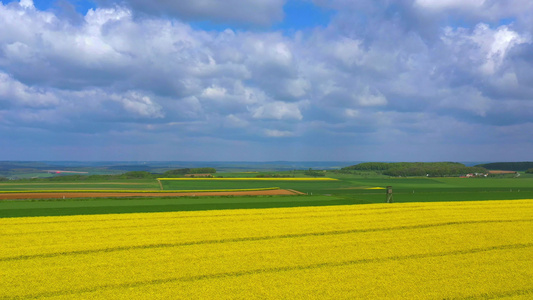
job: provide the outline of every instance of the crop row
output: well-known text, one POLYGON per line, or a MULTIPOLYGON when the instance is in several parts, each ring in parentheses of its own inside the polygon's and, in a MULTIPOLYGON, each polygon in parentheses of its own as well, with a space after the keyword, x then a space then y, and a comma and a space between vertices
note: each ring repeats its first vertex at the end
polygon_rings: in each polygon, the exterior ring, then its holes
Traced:
POLYGON ((296 208, 187 212, 1 219, 0 277, 2 281, 1 298, 36 297, 80 298, 198 298, 312 298, 485 298, 533 294, 533 269, 530 264, 533 245, 533 200, 475 202, 387 204, 355 206, 309 207, 296 208))

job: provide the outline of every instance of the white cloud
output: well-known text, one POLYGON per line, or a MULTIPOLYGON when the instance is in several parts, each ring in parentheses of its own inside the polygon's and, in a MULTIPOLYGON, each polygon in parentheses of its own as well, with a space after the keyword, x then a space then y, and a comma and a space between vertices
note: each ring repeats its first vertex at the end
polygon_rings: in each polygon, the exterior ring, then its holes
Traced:
POLYGON ((527 34, 522 35, 517 32, 510 30, 508 26, 501 26, 495 29, 491 29, 487 24, 482 23, 477 25, 473 31, 471 32, 461 28, 455 30, 448 27, 445 31, 443 39, 449 48, 459 56, 460 60, 462 60, 470 66, 477 66, 478 70, 485 75, 490 76, 497 72, 506 58, 510 50, 515 46, 526 43, 531 43, 531 37, 527 34))
POLYGON ((344 112, 345 116, 349 117, 350 118, 356 118, 360 116, 360 112, 359 110, 351 109, 345 109, 344 112))
POLYGON ((46 90, 40 90, 36 88, 30 87, 20 82, 15 80, 5 73, 0 72, 0 102, 7 102, 11 105, 19 107, 38 108, 47 108, 59 105, 60 101, 54 93, 46 90))
POLYGON ((33 0, 20 0, 20 2, 19 2, 21 7, 28 8, 34 8, 34 5, 33 0))
POLYGON ((291 137, 295 134, 289 131, 284 131, 267 129, 264 132, 267 137, 272 137, 276 138, 285 137, 291 137))
POLYGON ((333 56, 334 57, 347 66, 360 65, 364 63, 365 55, 364 51, 361 49, 362 41, 360 40, 343 37, 338 40, 333 42, 325 46, 330 48, 330 51, 333 56))
POLYGON ((260 119, 266 119, 289 120, 302 120, 303 117, 299 108, 298 103, 287 103, 279 101, 274 102, 265 104, 255 109, 253 113, 253 118, 260 119))
POLYGON ((481 7, 487 0, 416 0, 414 4, 427 9, 433 10, 452 9, 473 9, 481 7))
POLYGON ((120 103, 121 103, 126 111, 130 112, 142 117, 155 118, 160 118, 165 117, 161 106, 151 100, 150 97, 141 94, 137 92, 129 92, 123 95, 111 95, 111 99, 120 103))
POLYGON ((378 90, 374 90, 372 91, 367 85, 363 91, 357 98, 359 105, 363 106, 383 106, 387 104, 387 100, 385 96, 379 91, 378 90))
POLYGON ((248 126, 249 126, 250 123, 244 119, 239 117, 232 114, 229 115, 224 118, 224 124, 226 127, 233 128, 244 128, 248 126))
POLYGON ((217 100, 221 100, 225 98, 227 94, 227 90, 225 88, 216 86, 212 86, 207 88, 202 92, 202 96, 210 99, 217 100))
POLYGON ((481 66, 481 70, 486 74, 494 74, 500 66, 505 58, 508 51, 516 45, 523 43, 529 42, 529 39, 521 36, 516 32, 509 30, 507 26, 501 26, 496 30, 492 30, 485 24, 479 24, 473 32, 472 39, 482 50, 485 54, 485 63, 481 66))

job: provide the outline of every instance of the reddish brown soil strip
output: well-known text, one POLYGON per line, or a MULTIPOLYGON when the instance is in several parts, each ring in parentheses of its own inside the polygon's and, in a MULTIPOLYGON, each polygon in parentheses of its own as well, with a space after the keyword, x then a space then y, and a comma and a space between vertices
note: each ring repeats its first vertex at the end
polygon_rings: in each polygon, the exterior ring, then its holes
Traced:
POLYGON ((512 171, 496 170, 493 170, 489 171, 489 174, 513 174, 517 173, 516 171, 512 171))
POLYGON ((0 200, 17 199, 55 199, 86 198, 97 198, 120 197, 148 197, 189 196, 248 196, 271 195, 289 195, 304 194, 293 190, 276 189, 278 190, 248 191, 220 192, 204 192, 170 193, 112 193, 114 192, 105 193, 101 192, 97 193, 79 193, 75 192, 69 193, 22 193, 0 193, 0 200))

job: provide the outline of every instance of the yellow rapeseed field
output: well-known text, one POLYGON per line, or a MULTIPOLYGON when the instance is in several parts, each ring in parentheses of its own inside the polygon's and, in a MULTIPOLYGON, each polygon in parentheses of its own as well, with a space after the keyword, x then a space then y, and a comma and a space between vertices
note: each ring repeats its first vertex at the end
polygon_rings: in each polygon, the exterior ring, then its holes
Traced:
POLYGON ((533 295, 533 200, 373 204, 367 205, 158 213, 17 218, 0 219, 0 299, 48 298, 53 299, 277 299, 476 299, 531 299, 533 295))

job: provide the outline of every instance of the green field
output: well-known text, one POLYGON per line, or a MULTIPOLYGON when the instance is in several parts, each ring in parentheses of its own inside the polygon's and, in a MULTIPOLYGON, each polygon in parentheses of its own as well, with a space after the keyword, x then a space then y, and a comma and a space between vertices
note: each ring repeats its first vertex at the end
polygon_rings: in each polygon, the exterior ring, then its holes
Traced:
POLYGON ((336 176, 336 174, 328 174, 329 177, 339 179, 335 181, 300 181, 280 180, 258 181, 226 180, 222 181, 214 180, 161 181, 165 190, 212 189, 235 188, 259 188, 276 186, 285 189, 294 189, 310 195, 332 195, 344 197, 356 197, 362 200, 373 194, 383 194, 384 190, 371 190, 367 188, 392 186, 397 201, 402 202, 422 201, 418 194, 430 194, 441 198, 437 195, 452 196, 452 200, 467 200, 471 197, 478 200, 474 194, 479 193, 485 197, 487 193, 502 194, 504 198, 500 196, 491 196, 504 200, 507 196, 515 198, 514 194, 519 193, 526 195, 533 195, 533 178, 529 177, 509 178, 427 178, 423 177, 417 178, 363 178, 355 176, 336 176))
POLYGON ((227 209, 268 208, 311 206, 340 205, 358 204, 358 200, 354 200, 331 196, 263 196, 251 197, 242 196, 238 197, 184 197, 130 198, 67 200, 34 200, 0 201, 0 218, 13 217, 44 216, 78 215, 124 213, 155 212, 182 211, 214 210, 227 209))
POLYGON ((19 180, 3 182, 0 182, 0 191, 21 191, 44 190, 160 190, 159 184, 156 180, 138 179, 128 179, 116 180, 110 181, 83 181, 61 182, 35 181, 27 181, 19 180))
MULTIPOLYGON (((334 181, 307 181, 273 180, 263 181, 249 180, 205 180, 161 181, 165 191, 176 190, 243 189, 273 187, 298 190, 306 194, 298 196, 208 197, 140 197, 97 199, 19 200, 0 200, 0 217, 45 216, 145 212, 185 211, 200 210, 262 208, 332 205, 380 203, 386 202, 385 191, 381 189, 369 189, 367 188, 393 186, 394 202, 478 201, 489 200, 533 199, 533 176, 523 176, 516 178, 391 178, 377 175, 373 176, 366 174, 362 176, 339 174, 328 172, 327 176, 338 179, 334 181)), ((151 179, 132 179, 126 180, 83 182, 52 182, 12 181, 0 183, 0 191, 67 190, 161 190, 158 181, 151 179)))

